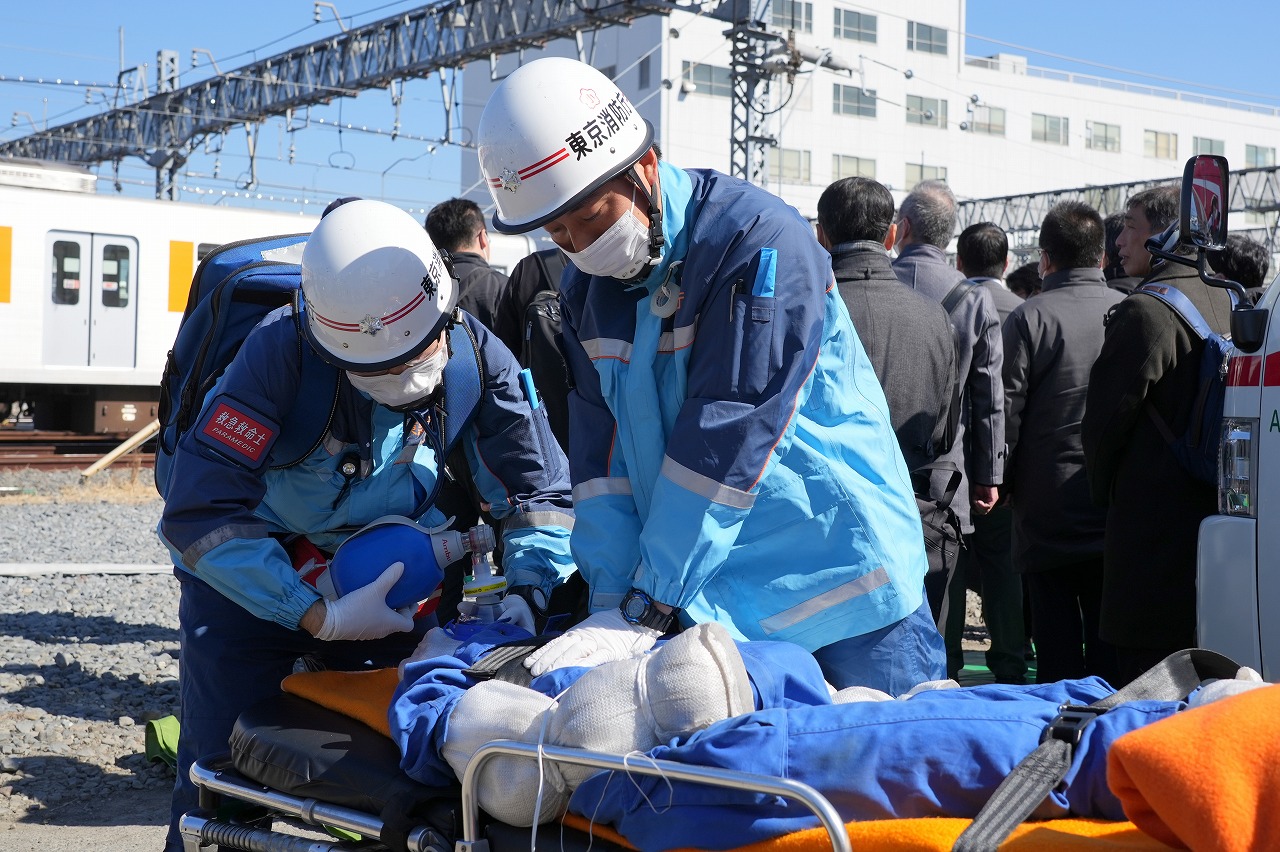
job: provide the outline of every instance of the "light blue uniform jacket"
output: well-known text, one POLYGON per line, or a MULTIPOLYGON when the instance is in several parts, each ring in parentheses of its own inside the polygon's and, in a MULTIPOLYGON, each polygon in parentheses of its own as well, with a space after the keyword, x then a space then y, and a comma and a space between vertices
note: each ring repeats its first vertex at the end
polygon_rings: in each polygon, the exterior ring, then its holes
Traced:
POLYGON ((721 622, 739 639, 785 639, 811 650, 895 623, 921 606, 926 565, 920 522, 907 471, 891 427, 885 398, 833 282, 828 254, 818 244, 808 223, 780 199, 744 182, 709 171, 685 171, 659 163, 666 236, 662 262, 642 285, 629 288, 616 280, 587 276, 570 266, 562 283, 565 349, 577 385, 570 398, 570 461, 576 522, 571 542, 575 561, 591 585, 593 609, 614 607, 632 585, 660 601, 684 609, 688 620, 721 622), (668 319, 654 314, 652 297, 666 281, 678 283, 677 308, 668 319))

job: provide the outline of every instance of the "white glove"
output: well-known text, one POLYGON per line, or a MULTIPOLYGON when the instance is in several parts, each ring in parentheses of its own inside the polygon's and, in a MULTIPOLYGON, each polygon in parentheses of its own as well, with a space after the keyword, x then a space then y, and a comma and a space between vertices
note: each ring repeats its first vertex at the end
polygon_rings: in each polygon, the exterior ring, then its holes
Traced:
POLYGON ((569 666, 591 666, 638 656, 651 649, 661 634, 658 630, 627 622, 618 609, 609 609, 594 614, 529 655, 523 663, 535 677, 552 670, 569 666))
POLYGON ((506 594, 498 605, 498 615, 495 621, 501 623, 506 623, 518 626, 530 633, 536 635, 534 615, 528 603, 522 596, 515 594, 506 594))
POLYGON ((361 640, 382 638, 392 633, 410 631, 413 627, 413 618, 389 607, 386 601, 387 594, 401 576, 404 567, 402 562, 394 562, 376 580, 365 586, 335 600, 325 602, 325 618, 315 637, 322 640, 361 640))

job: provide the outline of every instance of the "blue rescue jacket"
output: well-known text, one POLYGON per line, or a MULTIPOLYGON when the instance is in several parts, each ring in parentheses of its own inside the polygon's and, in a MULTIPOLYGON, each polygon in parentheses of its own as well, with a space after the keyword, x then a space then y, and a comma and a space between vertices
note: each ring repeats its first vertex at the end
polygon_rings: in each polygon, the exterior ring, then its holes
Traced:
MULTIPOLYGON (((278 469, 271 467, 271 450, 298 394, 304 360, 310 371, 320 359, 298 333, 289 307, 272 312, 250 335, 208 396, 195 426, 180 439, 173 463, 173 481, 158 529, 178 568, 190 572, 254 614, 292 629, 320 594, 298 577, 279 538, 298 533, 330 553, 354 530, 386 514, 407 515, 433 527, 448 520, 436 507, 422 505, 436 482, 438 459, 408 416, 376 404, 340 376, 334 416, 317 447, 299 464, 278 469), (252 424, 233 440, 211 424, 232 418, 252 424), (358 461, 358 474, 348 479, 340 471, 344 459, 358 461)), ((504 546, 503 566, 510 585, 537 584, 546 592, 574 570, 568 545, 573 519, 566 459, 550 432, 544 407, 531 408, 513 355, 485 327, 464 312, 460 314, 479 345, 484 371, 480 407, 460 443, 477 489, 499 525, 504 546)))
POLYGON ((829 256, 818 244, 808 223, 783 201, 747 183, 710 171, 686 171, 659 164, 666 243, 660 265, 637 287, 567 269, 562 285, 565 350, 577 385, 570 397, 571 467, 577 521, 572 541, 575 561, 591 586, 593 610, 615 606, 632 585, 664 603, 683 608, 691 622, 719 621, 739 639, 785 639, 812 650, 893 624, 921 606, 926 565, 918 510, 881 387, 834 284, 829 256), (664 282, 677 307, 669 318, 659 317, 651 307, 664 282))

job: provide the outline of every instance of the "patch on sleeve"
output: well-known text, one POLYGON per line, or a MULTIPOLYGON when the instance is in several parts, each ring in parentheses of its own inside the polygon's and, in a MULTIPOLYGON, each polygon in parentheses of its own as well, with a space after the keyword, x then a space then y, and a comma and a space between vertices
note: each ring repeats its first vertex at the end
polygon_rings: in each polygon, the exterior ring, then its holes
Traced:
POLYGON ((199 442, 232 461, 250 469, 261 467, 265 462, 279 430, 277 424, 248 406, 228 396, 218 396, 211 404, 205 417, 196 430, 195 437, 199 442))

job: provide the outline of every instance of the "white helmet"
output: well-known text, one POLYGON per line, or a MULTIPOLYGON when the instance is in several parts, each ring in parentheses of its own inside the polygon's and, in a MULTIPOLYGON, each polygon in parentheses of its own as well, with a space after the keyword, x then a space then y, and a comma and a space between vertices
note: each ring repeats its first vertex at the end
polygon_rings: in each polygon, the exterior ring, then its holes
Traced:
POLYGON ((301 280, 305 333, 318 355, 343 370, 377 371, 401 364, 415 357, 440 336, 448 322, 457 297, 457 282, 423 227, 411 215, 382 201, 356 200, 338 206, 321 219, 303 250, 301 280))
POLYGON ((603 183, 632 167, 652 146, 653 130, 613 81, 591 66, 573 59, 552 57, 529 62, 508 76, 492 94, 480 119, 477 144, 480 167, 497 208, 492 221, 497 232, 522 233, 541 226, 574 207, 603 183))

